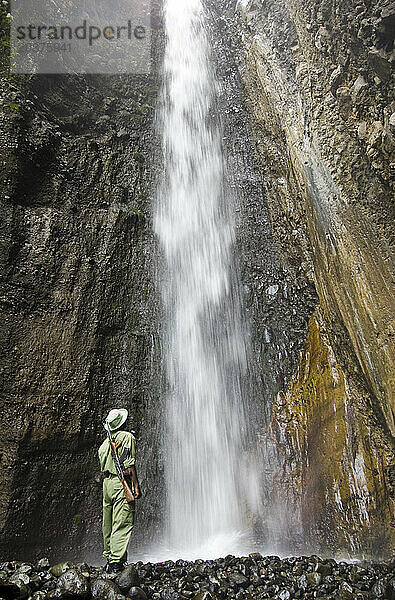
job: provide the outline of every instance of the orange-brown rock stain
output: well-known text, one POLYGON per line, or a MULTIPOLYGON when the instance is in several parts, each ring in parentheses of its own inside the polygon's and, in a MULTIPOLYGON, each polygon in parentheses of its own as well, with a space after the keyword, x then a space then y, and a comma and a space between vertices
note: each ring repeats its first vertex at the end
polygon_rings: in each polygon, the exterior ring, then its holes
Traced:
POLYGON ((384 434, 381 438, 377 423, 373 424, 368 397, 361 398, 361 389, 357 391, 335 356, 322 316, 318 309, 310 319, 309 332, 301 353, 298 373, 285 390, 279 393, 274 404, 271 429, 275 444, 284 460, 283 478, 279 485, 283 486, 284 494, 299 510, 305 539, 316 551, 355 556, 371 555, 379 557, 388 555, 394 547, 394 497, 391 488, 391 468, 393 457, 384 434))

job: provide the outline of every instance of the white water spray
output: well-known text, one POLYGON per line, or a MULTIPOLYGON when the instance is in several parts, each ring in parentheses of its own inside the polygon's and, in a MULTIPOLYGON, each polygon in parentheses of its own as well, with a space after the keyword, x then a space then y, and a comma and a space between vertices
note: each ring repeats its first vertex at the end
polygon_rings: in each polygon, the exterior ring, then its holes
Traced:
POLYGON ((232 201, 227 196, 219 130, 216 121, 214 107, 217 85, 209 60, 208 41, 201 0, 165 0, 165 23, 167 38, 165 57, 165 82, 162 99, 163 107, 159 116, 163 133, 164 177, 159 192, 154 226, 164 252, 163 296, 165 311, 165 323, 162 352, 165 360, 168 388, 166 400, 166 434, 164 438, 165 474, 167 489, 166 557, 207 558, 243 551, 243 495, 240 477, 245 427, 241 380, 246 367, 246 354, 240 307, 232 264, 233 225, 231 217, 232 201))

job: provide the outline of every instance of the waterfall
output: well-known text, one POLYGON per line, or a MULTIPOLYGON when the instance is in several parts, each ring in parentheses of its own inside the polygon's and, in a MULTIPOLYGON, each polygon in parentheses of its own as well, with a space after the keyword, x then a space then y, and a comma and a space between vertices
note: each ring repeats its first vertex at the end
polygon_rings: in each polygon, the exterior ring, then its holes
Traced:
POLYGON ((232 201, 227 184, 221 145, 221 136, 215 109, 218 84, 210 64, 208 38, 201 0, 166 0, 164 10, 167 39, 164 62, 164 81, 161 108, 158 117, 163 140, 164 174, 158 193, 154 225, 164 256, 161 286, 163 291, 164 319, 162 346, 167 383, 165 403, 166 420, 162 451, 165 457, 166 501, 166 533, 167 559, 172 555, 184 558, 210 558, 232 552, 241 552, 244 537, 242 469, 245 417, 242 379, 246 371, 246 344, 233 256, 234 230, 232 219, 232 201))

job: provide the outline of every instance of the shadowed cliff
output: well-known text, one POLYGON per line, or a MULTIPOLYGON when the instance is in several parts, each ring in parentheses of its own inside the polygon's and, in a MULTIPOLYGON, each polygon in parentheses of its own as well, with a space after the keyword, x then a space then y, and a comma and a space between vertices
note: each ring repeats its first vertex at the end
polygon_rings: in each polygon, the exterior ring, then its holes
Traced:
POLYGON ((152 277, 153 236, 149 225, 151 172, 148 158, 153 141, 152 122, 157 86, 154 77, 24 76, 3 80, 2 121, 4 150, 2 163, 3 199, 1 211, 2 275, 2 416, 1 456, 3 477, 1 490, 3 543, 10 551, 14 543, 22 547, 55 545, 64 538, 81 543, 86 531, 99 531, 100 483, 97 479, 96 446, 103 436, 102 423, 106 411, 114 405, 128 406, 135 421, 133 426, 138 428, 148 398, 156 394, 151 380, 155 332, 152 325, 156 314, 152 277))

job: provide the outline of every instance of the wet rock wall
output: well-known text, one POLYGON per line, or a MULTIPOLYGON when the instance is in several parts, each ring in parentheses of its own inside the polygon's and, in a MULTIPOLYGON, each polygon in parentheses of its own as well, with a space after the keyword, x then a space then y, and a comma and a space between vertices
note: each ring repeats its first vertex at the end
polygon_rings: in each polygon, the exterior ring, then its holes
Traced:
POLYGON ((102 423, 107 410, 115 405, 129 408, 138 437, 147 402, 156 397, 152 377, 154 367, 156 310, 152 260, 154 239, 149 225, 153 174, 148 158, 154 145, 153 118, 157 87, 156 74, 144 76, 10 76, 3 72, 1 101, 2 141, 1 173, 3 197, 1 207, 2 284, 1 307, 2 423, 0 449, 2 475, 0 529, 3 556, 26 556, 46 550, 53 556, 60 549, 68 555, 96 555, 100 533, 101 492, 96 453, 103 436, 102 423))
POLYGON ((262 446, 266 467, 262 482, 265 492, 267 540, 284 549, 309 547, 315 551, 386 556, 394 547, 393 505, 394 501, 393 311, 391 270, 393 251, 393 212, 390 170, 394 147, 393 134, 392 40, 393 6, 389 3, 262 1, 221 2, 221 25, 233 51, 242 83, 271 232, 279 263, 290 281, 269 282, 266 274, 251 278, 253 265, 266 257, 265 244, 256 245, 253 262, 244 254, 244 281, 250 281, 252 322, 256 343, 261 339, 260 359, 262 377, 278 388, 264 400, 271 414, 267 430, 263 424, 262 446), (259 329, 273 310, 273 321, 279 323, 279 309, 287 297, 295 343, 286 348, 299 367, 281 383, 275 374, 285 352, 273 356, 273 345, 280 346, 281 334, 274 328, 259 329), (297 314, 308 320, 308 334, 296 323, 297 314), (312 308, 311 284, 318 295, 317 309, 312 308))

